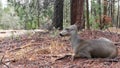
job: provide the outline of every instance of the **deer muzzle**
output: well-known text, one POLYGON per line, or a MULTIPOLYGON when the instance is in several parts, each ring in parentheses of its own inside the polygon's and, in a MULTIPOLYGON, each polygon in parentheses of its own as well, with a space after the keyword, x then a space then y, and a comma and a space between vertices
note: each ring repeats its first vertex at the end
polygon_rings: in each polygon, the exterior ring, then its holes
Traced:
POLYGON ((59 35, 62 36, 68 36, 69 34, 70 33, 66 30, 64 30, 60 32, 59 35))

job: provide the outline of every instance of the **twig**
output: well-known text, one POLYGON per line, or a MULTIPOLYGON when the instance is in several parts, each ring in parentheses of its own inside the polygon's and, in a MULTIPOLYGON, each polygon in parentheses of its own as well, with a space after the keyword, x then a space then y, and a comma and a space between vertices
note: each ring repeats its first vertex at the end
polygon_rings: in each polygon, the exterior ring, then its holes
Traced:
POLYGON ((109 29, 108 27, 107 30, 107 31, 110 32, 111 35, 112 33, 109 29))
POLYGON ((8 68, 10 67, 3 62, 4 55, 3 55, 0 61, 0 65, 2 65, 2 64, 6 66, 8 68))
POLYGON ((116 45, 120 44, 120 42, 114 42, 112 43, 116 45))
POLYGON ((66 55, 57 59, 55 60, 60 60, 70 57, 72 57, 72 55, 66 55))
POLYGON ((9 66, 2 62, 2 64, 6 66, 8 68, 9 68, 9 66))
POLYGON ((42 44, 40 43, 29 43, 25 45, 24 46, 15 48, 15 49, 10 50, 10 52, 22 49, 33 46, 42 44))
POLYGON ((118 28, 116 26, 116 31, 117 29, 116 34, 118 34, 118 28))

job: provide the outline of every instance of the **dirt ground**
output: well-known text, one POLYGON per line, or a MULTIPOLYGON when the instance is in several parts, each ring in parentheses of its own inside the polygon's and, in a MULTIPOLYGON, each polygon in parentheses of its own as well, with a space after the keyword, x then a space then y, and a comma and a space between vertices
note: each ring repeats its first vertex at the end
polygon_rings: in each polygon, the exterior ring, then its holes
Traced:
MULTIPOLYGON (((47 33, 41 33, 37 32, 34 34, 28 34, 17 37, 5 38, 0 38, 0 68, 120 68, 120 44, 114 45, 117 46, 119 51, 119 55, 114 59, 110 61, 109 59, 98 58, 90 59, 84 59, 80 58, 73 61, 72 61, 70 56, 66 57, 62 59, 59 59, 60 58, 66 55, 71 55, 73 54, 72 51, 70 44, 69 37, 58 37, 60 36, 53 37, 51 34, 47 33), (58 58, 59 60, 57 60, 58 58)), ((120 34, 113 33, 100 31, 95 31, 85 30, 81 32, 80 33, 80 37, 84 39, 95 39, 101 37, 105 37, 115 42, 120 42, 120 34)))

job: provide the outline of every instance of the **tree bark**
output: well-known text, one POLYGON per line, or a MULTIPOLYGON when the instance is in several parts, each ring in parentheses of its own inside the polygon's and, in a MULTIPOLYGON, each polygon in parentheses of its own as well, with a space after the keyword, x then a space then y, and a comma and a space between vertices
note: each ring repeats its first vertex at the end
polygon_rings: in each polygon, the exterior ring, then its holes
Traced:
POLYGON ((87 12, 86 10, 87 14, 86 12, 87 16, 87 29, 90 29, 89 17, 89 5, 88 1, 90 0, 86 0, 86 4, 87 12))
POLYGON ((37 0, 37 6, 38 10, 37 8, 38 12, 38 16, 37 14, 38 22, 37 24, 39 25, 35 27, 40 27, 40 22, 39 18, 40 14, 40 2, 41 1, 37 0))
POLYGON ((119 11, 120 13, 119 7, 120 9, 120 4, 119 6, 120 1, 118 0, 118 6, 117 17, 117 25, 116 23, 117 27, 119 27, 120 29, 120 19, 119 21, 120 17, 119 15, 120 15, 119 11))
POLYGON ((103 7, 104 5, 104 15, 107 15, 107 7, 108 3, 107 0, 103 0, 103 5, 104 3, 103 7))
POLYGON ((82 22, 83 14, 84 4, 84 0, 71 0, 71 25, 76 24, 77 24, 78 28, 80 29, 84 28, 84 24, 86 24, 82 22))
POLYGON ((99 19, 100 25, 99 26, 101 30, 102 30, 104 26, 102 22, 101 13, 102 15, 101 10, 101 0, 98 0, 99 8, 99 19))
POLYGON ((77 1, 75 0, 71 0, 71 25, 75 24, 76 22, 77 13, 77 9, 78 5, 77 7, 77 1))
POLYGON ((63 8, 64 0, 55 0, 54 7, 54 13, 53 22, 53 26, 57 29, 62 30, 63 28, 63 8))
POLYGON ((44 0, 43 4, 43 8, 46 9, 47 9, 47 8, 49 4, 49 0, 44 0))
POLYGON ((103 16, 100 18, 102 18, 101 21, 102 25, 101 23, 101 29, 102 29, 106 26, 108 25, 106 25, 107 23, 105 20, 106 15, 107 17, 107 4, 108 4, 107 0, 103 0, 103 7, 104 5, 103 10, 103 16))

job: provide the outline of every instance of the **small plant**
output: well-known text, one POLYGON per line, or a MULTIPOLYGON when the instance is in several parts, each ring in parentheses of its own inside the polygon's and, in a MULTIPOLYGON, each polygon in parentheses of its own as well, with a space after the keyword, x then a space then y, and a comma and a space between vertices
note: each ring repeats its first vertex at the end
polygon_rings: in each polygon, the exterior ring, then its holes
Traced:
POLYGON ((92 15, 90 15, 89 23, 90 23, 92 29, 98 29, 99 27, 99 22, 98 24, 95 20, 97 19, 92 15))
POLYGON ((55 37, 59 35, 59 30, 57 29, 53 29, 55 30, 50 31, 50 35, 51 37, 55 37))
POLYGON ((11 32, 11 34, 10 38, 13 39, 15 38, 15 36, 14 32, 11 32))
POLYGON ((58 55, 60 51, 64 48, 64 44, 59 42, 60 41, 51 41, 51 43, 49 44, 51 44, 49 48, 51 52, 51 54, 55 54, 53 55, 57 54, 58 55))

